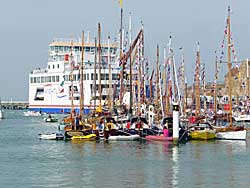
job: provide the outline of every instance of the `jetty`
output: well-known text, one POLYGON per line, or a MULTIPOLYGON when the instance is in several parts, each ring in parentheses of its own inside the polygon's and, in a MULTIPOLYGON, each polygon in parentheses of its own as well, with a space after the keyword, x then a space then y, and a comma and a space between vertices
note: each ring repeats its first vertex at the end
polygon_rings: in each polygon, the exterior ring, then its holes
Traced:
POLYGON ((28 109, 29 105, 28 101, 15 101, 12 100, 8 101, 1 101, 2 108, 4 109, 8 109, 19 110, 28 109))

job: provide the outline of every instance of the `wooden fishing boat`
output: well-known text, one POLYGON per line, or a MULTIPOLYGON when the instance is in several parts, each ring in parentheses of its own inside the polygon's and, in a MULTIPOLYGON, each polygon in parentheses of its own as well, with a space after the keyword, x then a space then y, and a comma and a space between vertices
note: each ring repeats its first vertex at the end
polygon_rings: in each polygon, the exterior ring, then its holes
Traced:
POLYGON ((211 125, 207 123, 196 123, 198 124, 194 124, 189 127, 189 133, 190 139, 197 140, 208 140, 215 139, 216 135, 216 131, 214 130, 213 129, 211 125))
POLYGON ((217 139, 232 140, 246 140, 247 138, 247 131, 245 130, 234 131, 230 131, 226 130, 228 131, 220 131, 216 133, 216 137, 217 139))
POLYGON ((228 108, 229 114, 229 126, 225 127, 216 128, 217 132, 216 134, 216 138, 220 139, 235 140, 246 140, 247 136, 247 132, 244 128, 243 126, 233 126, 232 107, 232 70, 231 53, 231 49, 232 45, 231 40, 230 19, 230 7, 228 7, 228 13, 227 22, 226 31, 228 42, 227 48, 228 52, 228 63, 227 61, 228 67, 228 80, 229 100, 228 108))

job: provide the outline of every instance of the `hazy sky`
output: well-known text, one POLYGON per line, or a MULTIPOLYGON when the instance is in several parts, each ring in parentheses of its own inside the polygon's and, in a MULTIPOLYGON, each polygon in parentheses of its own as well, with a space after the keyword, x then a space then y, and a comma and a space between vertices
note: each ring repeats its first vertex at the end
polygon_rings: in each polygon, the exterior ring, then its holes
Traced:
MULTIPOLYGON (((1 88, 0 93, 1 100, 9 100, 11 97, 14 100, 28 100, 28 76, 30 71, 37 67, 46 67, 48 50, 48 44, 56 37, 61 37, 80 36, 82 30, 90 31, 93 38, 97 32, 97 23, 101 22, 103 32, 102 36, 105 37, 109 34, 114 38, 119 28, 120 13, 118 0, 26 0, 19 1, 17 0, 2 0, 0 10, 0 27, 1 31, 0 38, 0 84, 1 88)), ((188 80, 190 84, 193 78, 196 53, 196 42, 200 41, 201 60, 206 63, 207 67, 206 73, 208 82, 213 79, 214 69, 215 50, 220 50, 220 47, 223 35, 227 13, 227 6, 231 4, 232 14, 232 31, 238 59, 242 60, 250 57, 249 53, 250 35, 250 15, 249 13, 250 1, 246 0, 146 0, 123 0, 124 11, 125 15, 125 22, 128 22, 128 13, 132 11, 133 21, 133 35, 134 37, 139 29, 141 19, 144 23, 145 33, 145 52, 153 64, 155 57, 156 45, 159 44, 161 48, 161 60, 163 56, 163 47, 167 45, 170 32, 173 37, 173 44, 176 62, 180 63, 180 52, 179 47, 183 45, 185 56, 185 66, 188 73, 188 80)))

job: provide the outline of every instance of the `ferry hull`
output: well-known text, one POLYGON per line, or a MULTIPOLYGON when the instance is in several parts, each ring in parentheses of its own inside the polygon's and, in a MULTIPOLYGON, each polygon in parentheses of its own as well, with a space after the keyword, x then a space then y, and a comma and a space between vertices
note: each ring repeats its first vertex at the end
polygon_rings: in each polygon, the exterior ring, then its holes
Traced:
MULTIPOLYGON (((53 107, 54 108, 46 107, 29 107, 29 109, 30 111, 41 112, 49 114, 66 114, 71 112, 71 108, 67 108, 53 107)), ((84 112, 85 114, 89 114, 91 109, 89 108, 84 108, 84 112)), ((77 108, 75 109, 76 113, 79 113, 79 108, 77 108)))

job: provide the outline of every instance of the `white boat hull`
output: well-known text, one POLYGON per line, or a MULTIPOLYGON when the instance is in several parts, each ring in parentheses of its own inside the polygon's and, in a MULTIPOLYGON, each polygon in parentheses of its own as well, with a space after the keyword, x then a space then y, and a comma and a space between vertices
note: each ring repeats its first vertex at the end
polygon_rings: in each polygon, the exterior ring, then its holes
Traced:
POLYGON ((127 135, 129 136, 124 135, 121 135, 117 136, 110 136, 109 135, 108 140, 115 141, 132 141, 137 140, 141 137, 138 135, 127 135))
POLYGON ((216 134, 216 138, 218 139, 233 140, 246 140, 247 136, 247 131, 245 130, 241 130, 243 131, 234 131, 218 132, 216 134))
POLYGON ((63 136, 59 134, 55 133, 50 133, 52 134, 39 134, 39 138, 45 140, 58 140, 63 139, 63 136))
POLYGON ((24 116, 31 116, 36 117, 41 116, 43 115, 39 112, 29 111, 25 112, 23 112, 24 114, 24 116))
POLYGON ((0 119, 4 119, 4 115, 2 109, 0 109, 0 119))
POLYGON ((245 121, 249 122, 250 120, 250 115, 242 115, 238 116, 235 116, 233 117, 235 121, 239 122, 244 121, 245 121))

